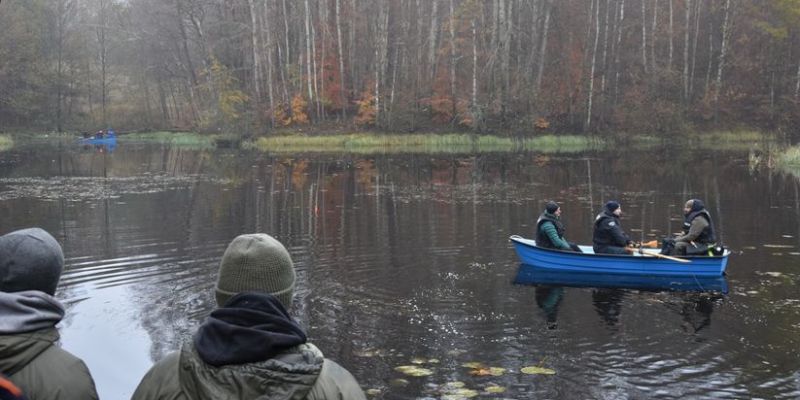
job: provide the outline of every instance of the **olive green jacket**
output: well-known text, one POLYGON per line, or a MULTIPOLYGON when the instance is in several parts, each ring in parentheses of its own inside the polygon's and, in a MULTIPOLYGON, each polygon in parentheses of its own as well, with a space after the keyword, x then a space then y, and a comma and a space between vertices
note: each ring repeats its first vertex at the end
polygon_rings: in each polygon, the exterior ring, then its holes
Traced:
POLYGON ((254 363, 216 367, 206 364, 199 356, 192 343, 185 343, 179 352, 174 352, 154 365, 141 381, 131 400, 220 400, 224 399, 293 400, 323 400, 327 399, 356 400, 365 399, 365 395, 352 375, 345 369, 333 361, 324 358, 320 350, 310 343, 297 346, 269 360, 254 363))
POLYGON ((19 387, 30 400, 94 400, 98 398, 93 380, 86 365, 79 359, 56 345, 59 338, 58 332, 54 327, 31 332, 0 335, 0 372, 4 373, 13 383, 19 387))

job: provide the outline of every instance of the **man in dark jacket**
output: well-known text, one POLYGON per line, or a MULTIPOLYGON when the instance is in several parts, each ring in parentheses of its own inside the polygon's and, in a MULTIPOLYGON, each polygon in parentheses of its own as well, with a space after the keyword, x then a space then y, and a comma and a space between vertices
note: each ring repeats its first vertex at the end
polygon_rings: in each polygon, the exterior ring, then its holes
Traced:
POLYGON ((559 205, 552 201, 547 201, 544 212, 540 215, 537 221, 536 240, 537 246, 545 248, 576 251, 581 252, 580 248, 576 245, 567 241, 564 237, 565 228, 560 218, 561 214, 561 209, 559 205))
POLYGON ((632 242, 626 233, 623 231, 619 217, 622 211, 619 203, 615 201, 610 201, 605 204, 604 209, 596 218, 594 223, 593 238, 593 248, 595 253, 616 254, 627 254, 625 247, 631 245, 632 242))
POLYGON ((716 235, 712 219, 709 213, 705 208, 704 203, 698 199, 692 199, 685 202, 684 213, 683 234, 674 238, 674 248, 669 254, 686 255, 688 249, 701 250, 707 250, 709 246, 713 246, 716 241, 716 235))
POLYGON ((295 281, 294 265, 288 252, 280 242, 265 234, 240 235, 232 241, 224 253, 215 290, 218 307, 200 327, 192 339, 186 342, 179 351, 171 354, 154 365, 141 381, 133 396, 133 400, 155 399, 174 400, 257 399, 308 399, 312 400, 335 399, 365 400, 365 395, 352 375, 337 363, 325 358, 317 347, 307 341, 306 334, 287 312, 292 303, 295 281))
POLYGON ((63 268, 64 260, 62 249, 55 239, 42 229, 33 228, 12 232, 0 237, 0 371, 31 400, 81 400, 98 398, 93 380, 85 364, 79 359, 56 345, 60 335, 54 326, 64 317, 64 307, 53 297, 63 268))

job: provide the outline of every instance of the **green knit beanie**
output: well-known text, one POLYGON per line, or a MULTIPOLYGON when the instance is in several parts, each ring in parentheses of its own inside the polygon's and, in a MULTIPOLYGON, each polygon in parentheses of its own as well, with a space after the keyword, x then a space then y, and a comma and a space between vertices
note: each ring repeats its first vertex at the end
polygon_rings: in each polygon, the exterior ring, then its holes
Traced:
POLYGON ((291 307, 296 276, 293 263, 287 250, 281 243, 269 235, 262 234, 247 234, 238 236, 230 243, 222 257, 217 283, 215 289, 217 304, 221 307, 232 297, 238 293, 246 291, 266 292, 277 297, 287 309, 291 307))

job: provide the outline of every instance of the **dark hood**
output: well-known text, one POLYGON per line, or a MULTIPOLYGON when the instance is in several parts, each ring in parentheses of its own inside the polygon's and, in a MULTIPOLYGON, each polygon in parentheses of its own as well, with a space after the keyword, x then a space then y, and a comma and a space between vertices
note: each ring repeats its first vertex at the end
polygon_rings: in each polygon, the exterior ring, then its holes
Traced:
POLYGON ((306 343, 307 339, 305 332, 290 316, 278 298, 270 294, 250 292, 244 292, 232 297, 224 306, 213 311, 194 336, 194 345, 200 358, 209 365, 218 366, 251 363, 268 360, 290 348, 306 343))

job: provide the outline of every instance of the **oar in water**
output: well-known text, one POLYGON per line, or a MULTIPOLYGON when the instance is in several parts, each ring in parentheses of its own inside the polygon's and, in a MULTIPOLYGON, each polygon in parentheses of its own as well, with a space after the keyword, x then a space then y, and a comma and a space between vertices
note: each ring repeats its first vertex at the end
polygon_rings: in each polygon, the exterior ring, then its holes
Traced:
POLYGON ((683 259, 662 254, 658 253, 653 253, 647 252, 640 248, 638 249, 636 248, 626 247, 626 250, 631 253, 639 253, 643 255, 652 256, 673 261, 684 263, 690 263, 692 260, 683 259))

